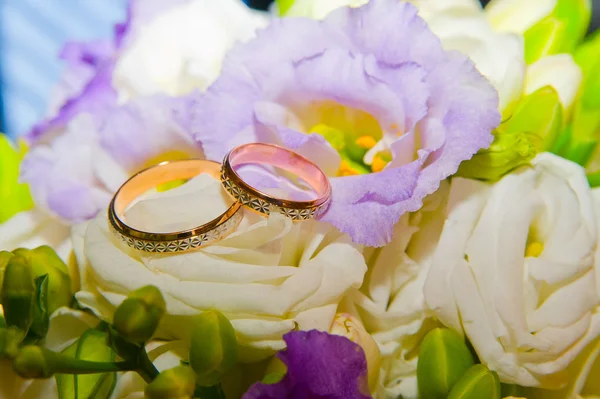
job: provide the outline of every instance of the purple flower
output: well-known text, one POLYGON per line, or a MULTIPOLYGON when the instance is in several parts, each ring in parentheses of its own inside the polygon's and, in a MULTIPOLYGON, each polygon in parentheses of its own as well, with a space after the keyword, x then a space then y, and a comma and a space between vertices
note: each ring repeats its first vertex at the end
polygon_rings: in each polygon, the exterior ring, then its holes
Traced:
POLYGON ((100 40, 88 42, 68 42, 61 51, 60 58, 65 61, 65 70, 51 102, 51 112, 50 116, 36 124, 24 137, 30 142, 35 143, 47 134, 54 133, 63 128, 78 115, 84 113, 91 113, 100 118, 117 104, 117 92, 112 84, 113 74, 119 51, 144 23, 155 17, 165 10, 189 0, 174 0, 167 2, 160 0, 129 0, 127 18, 126 22, 115 26, 113 40, 100 40))
POLYGON ((283 336, 288 348, 277 355, 287 367, 287 373, 281 381, 275 384, 255 383, 243 397, 243 399, 277 399, 281 398, 298 399, 364 399, 369 398, 367 382, 367 363, 362 348, 345 337, 325 333, 315 330, 310 331, 292 331, 283 336))
POLYGON ((64 133, 46 144, 40 143, 32 148, 21 164, 21 179, 29 185, 35 203, 64 221, 77 223, 90 219, 107 206, 113 194, 125 180, 140 169, 165 160, 202 157, 202 151, 193 140, 189 132, 189 108, 194 96, 176 99, 160 95, 149 97, 142 97, 119 107, 114 107, 101 114, 83 114, 74 118, 64 133))
POLYGON ((227 151, 237 144, 258 141, 284 145, 312 159, 331 177, 333 193, 331 206, 322 219, 331 223, 360 243, 378 247, 390 241, 394 225, 404 212, 419 210, 424 197, 437 189, 440 181, 455 173, 460 163, 491 143, 491 132, 500 122, 497 93, 466 56, 444 51, 438 38, 430 31, 413 6, 396 0, 374 0, 361 8, 340 8, 323 21, 294 18, 273 21, 256 39, 231 51, 224 63, 221 76, 198 102, 193 125, 194 136, 202 145, 208 158, 220 161, 227 151))

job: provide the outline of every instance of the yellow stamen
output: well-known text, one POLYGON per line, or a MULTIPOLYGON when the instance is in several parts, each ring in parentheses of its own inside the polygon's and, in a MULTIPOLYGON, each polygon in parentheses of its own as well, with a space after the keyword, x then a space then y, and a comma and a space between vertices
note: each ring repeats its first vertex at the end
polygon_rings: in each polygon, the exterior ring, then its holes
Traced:
POLYGON ((542 253, 544 249, 544 245, 542 243, 538 242, 532 242, 532 243, 528 245, 525 252, 525 256, 528 257, 539 257, 542 253))
POLYGON ((355 142, 358 146, 364 149, 369 149, 373 148, 376 144, 377 142, 374 137, 370 136, 362 136, 358 138, 357 138, 355 142))
POLYGON ((375 173, 382 171, 392 159, 392 154, 388 151, 382 151, 375 154, 371 166, 371 170, 375 173))
POLYGON ((340 164, 340 167, 338 171, 338 176, 349 176, 356 175, 360 174, 360 172, 352 168, 350 164, 346 161, 342 160, 340 164))

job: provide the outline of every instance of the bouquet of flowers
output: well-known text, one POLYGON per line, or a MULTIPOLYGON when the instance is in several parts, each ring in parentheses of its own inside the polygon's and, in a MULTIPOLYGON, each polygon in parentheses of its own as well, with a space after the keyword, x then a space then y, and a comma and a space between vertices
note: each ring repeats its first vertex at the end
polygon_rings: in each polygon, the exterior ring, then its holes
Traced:
POLYGON ((339 398, 471 399, 492 398, 600 399, 600 189, 600 34, 587 35, 591 12, 590 0, 493 0, 483 9, 476 0, 280 0, 268 13, 250 10, 237 0, 130 0, 126 21, 116 26, 112 40, 65 44, 61 57, 67 65, 47 116, 16 142, 0 137, 0 380, 0 398, 86 399, 339 398))

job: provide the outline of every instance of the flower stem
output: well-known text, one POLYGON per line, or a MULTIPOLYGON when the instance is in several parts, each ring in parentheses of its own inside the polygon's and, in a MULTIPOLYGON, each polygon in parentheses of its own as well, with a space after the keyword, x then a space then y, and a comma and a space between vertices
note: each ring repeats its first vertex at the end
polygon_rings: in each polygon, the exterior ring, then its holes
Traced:
POLYGON ((153 363, 149 358, 147 353, 144 347, 141 347, 140 351, 137 358, 137 366, 136 370, 139 375, 148 383, 152 382, 159 374, 159 372, 156 368, 153 363))
POLYGON ((82 360, 51 351, 45 348, 41 348, 48 363, 52 368, 53 372, 57 374, 90 374, 121 371, 131 371, 134 369, 131 363, 123 361, 121 362, 99 362, 82 360))

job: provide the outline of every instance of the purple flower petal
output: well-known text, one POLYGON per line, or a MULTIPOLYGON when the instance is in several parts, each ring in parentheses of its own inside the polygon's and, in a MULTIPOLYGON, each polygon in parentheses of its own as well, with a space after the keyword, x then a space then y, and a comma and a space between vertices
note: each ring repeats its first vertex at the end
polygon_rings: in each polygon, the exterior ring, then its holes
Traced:
POLYGON ((113 108, 101 114, 89 114, 77 116, 69 125, 67 130, 47 144, 40 143, 32 148, 21 164, 21 179, 28 184, 36 204, 68 222, 81 222, 92 218, 108 204, 113 193, 126 179, 149 163, 155 163, 158 157, 165 156, 169 159, 202 157, 202 150, 192 138, 186 127, 189 123, 190 102, 193 97, 175 99, 158 95, 134 100, 122 106, 113 108))
POLYGON ((84 113, 89 113, 99 117, 117 104, 117 93, 112 84, 113 72, 118 52, 144 23, 171 8, 191 0, 171 0, 167 2, 163 0, 129 0, 126 22, 115 25, 115 38, 110 41, 94 41, 86 43, 71 42, 66 44, 61 53, 61 58, 65 60, 67 64, 61 83, 53 101, 55 112, 49 117, 35 125, 25 136, 28 141, 35 143, 45 135, 61 129, 78 115, 84 113))
POLYGON ((242 399, 278 399, 282 398, 299 399, 369 399, 367 379, 367 362, 362 348, 345 337, 333 335, 318 331, 311 331, 296 331, 288 333, 283 337, 287 345, 287 349, 279 353, 278 357, 285 363, 288 369, 286 376, 279 382, 275 384, 256 383, 249 390, 242 399))
MULTIPOLYGON (((389 242, 395 224, 403 213, 420 209, 425 196, 435 191, 441 181, 456 172, 460 162, 469 159, 480 149, 488 146, 492 139, 491 131, 500 123, 497 92, 466 57, 444 51, 439 40, 427 27, 414 6, 394 0, 377 0, 359 8, 343 8, 334 12, 324 21, 294 18, 273 21, 269 27, 259 32, 256 39, 233 49, 225 60, 221 77, 197 100, 191 126, 195 138, 203 147, 207 158, 219 161, 234 146, 249 142, 268 142, 282 145, 301 153, 317 163, 332 179, 333 194, 330 208, 322 218, 350 235, 357 243, 379 246, 389 242), (393 159, 383 172, 360 176, 336 177, 341 158, 325 140, 310 131, 321 122, 315 109, 331 103, 371 115, 379 123, 381 140, 377 147, 390 152, 393 159)), ((356 130, 355 136, 375 134, 356 130)))

